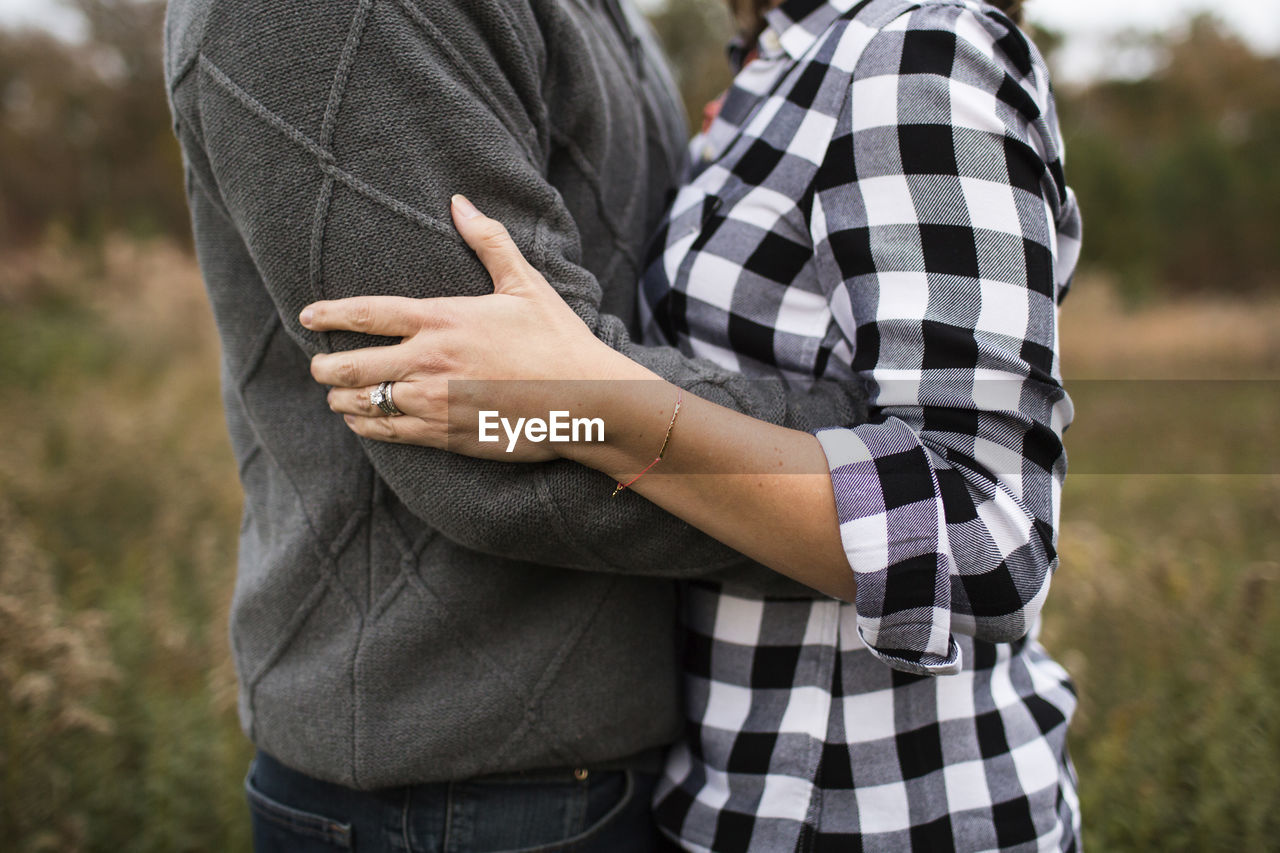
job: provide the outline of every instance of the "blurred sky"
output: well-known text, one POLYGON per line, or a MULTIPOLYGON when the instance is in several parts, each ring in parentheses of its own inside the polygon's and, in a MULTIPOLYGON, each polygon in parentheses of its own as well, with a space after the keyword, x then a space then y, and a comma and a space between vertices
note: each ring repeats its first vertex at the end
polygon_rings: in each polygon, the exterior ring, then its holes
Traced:
MULTIPOLYGON (((1117 51, 1109 47, 1110 35, 1127 30, 1165 30, 1177 27, 1196 11, 1212 11, 1225 20, 1255 48, 1268 53, 1280 53, 1280 0, 1031 0, 1027 5, 1029 17, 1040 24, 1063 32, 1069 40, 1058 64, 1058 76, 1072 80, 1084 80, 1103 74, 1138 76, 1150 65, 1150 57, 1139 50, 1117 51)), ((33 24, 45 27, 73 39, 80 31, 79 19, 56 0, 0 0, 0 24, 33 24)), ((659 6, 664 0, 635 0, 642 8, 659 6)))
POLYGON ((1102 76, 1140 76, 1150 68, 1151 56, 1141 51, 1114 50, 1111 45, 1113 36, 1128 30, 1166 31, 1180 27, 1194 14, 1206 11, 1214 13, 1261 53, 1280 54, 1280 0, 1029 0, 1026 6, 1028 16, 1032 21, 1067 35, 1067 41, 1058 59, 1056 71, 1058 77, 1079 82, 1102 76))

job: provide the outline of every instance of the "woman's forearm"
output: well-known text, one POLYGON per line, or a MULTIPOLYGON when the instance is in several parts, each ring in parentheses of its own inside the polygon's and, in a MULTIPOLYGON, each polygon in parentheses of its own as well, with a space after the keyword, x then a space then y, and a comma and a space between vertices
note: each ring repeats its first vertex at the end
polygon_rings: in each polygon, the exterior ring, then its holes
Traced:
MULTIPOLYGON (((628 488, 762 564, 833 597, 852 602, 855 590, 854 576, 843 549, 832 486, 824 452, 814 435, 764 422, 685 393, 662 460, 628 488)), ((622 358, 612 368, 616 381, 594 384, 589 413, 605 422, 604 441, 560 445, 566 456, 626 483, 653 461, 666 436, 679 390, 639 365, 622 358)))

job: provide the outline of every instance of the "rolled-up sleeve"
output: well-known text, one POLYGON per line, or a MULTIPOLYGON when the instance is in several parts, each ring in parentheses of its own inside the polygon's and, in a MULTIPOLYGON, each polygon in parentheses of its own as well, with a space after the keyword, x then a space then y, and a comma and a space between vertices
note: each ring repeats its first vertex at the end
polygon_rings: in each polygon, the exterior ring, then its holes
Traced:
POLYGON ((961 664, 957 632, 997 643, 1024 637, 1042 607, 1056 563, 1056 531, 1066 459, 1061 437, 1073 414, 1057 370, 1057 310, 1074 266, 1080 232, 1076 204, 1062 177, 1060 140, 1043 63, 1022 34, 1001 16, 954 3, 917 8, 877 33, 861 53, 839 122, 816 181, 810 226, 833 314, 845 335, 842 354, 868 385, 872 418, 865 424, 816 432, 828 459, 845 551, 857 579, 858 632, 871 651, 896 669, 932 676, 957 672, 961 664))

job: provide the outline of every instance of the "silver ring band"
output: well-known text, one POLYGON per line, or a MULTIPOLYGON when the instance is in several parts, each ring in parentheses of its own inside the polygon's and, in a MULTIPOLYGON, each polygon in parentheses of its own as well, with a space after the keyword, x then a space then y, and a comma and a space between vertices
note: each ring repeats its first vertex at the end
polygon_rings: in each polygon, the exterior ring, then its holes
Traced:
POLYGON ((370 392, 370 403, 378 408, 385 414, 391 416, 396 416, 404 414, 395 404, 392 395, 392 389, 393 381, 384 381, 370 392))

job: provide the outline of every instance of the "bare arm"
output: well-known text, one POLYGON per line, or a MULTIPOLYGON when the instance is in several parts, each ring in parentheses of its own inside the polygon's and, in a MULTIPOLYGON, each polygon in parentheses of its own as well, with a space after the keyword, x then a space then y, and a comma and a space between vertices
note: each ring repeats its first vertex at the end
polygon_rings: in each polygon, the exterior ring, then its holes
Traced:
POLYGON ((671 424, 670 442, 660 462, 628 487, 732 548, 797 581, 846 602, 855 600, 855 581, 841 542, 838 517, 825 456, 815 435, 763 422, 689 394, 679 395, 680 410, 673 425, 670 419, 679 392, 633 361, 617 372, 636 381, 615 383, 613 394, 601 394, 587 410, 616 426, 603 442, 578 442, 566 447, 566 456, 625 483, 652 462, 671 424))

